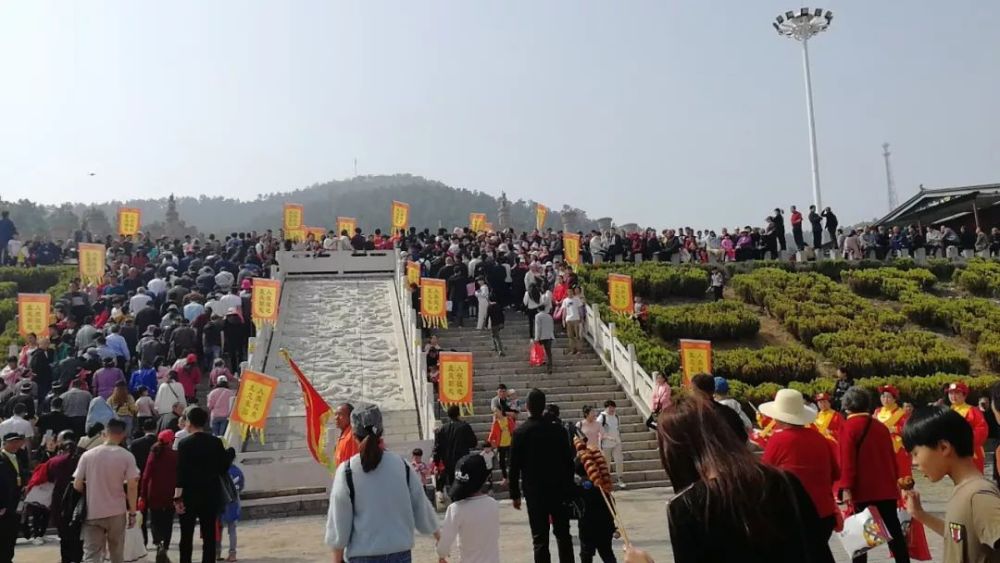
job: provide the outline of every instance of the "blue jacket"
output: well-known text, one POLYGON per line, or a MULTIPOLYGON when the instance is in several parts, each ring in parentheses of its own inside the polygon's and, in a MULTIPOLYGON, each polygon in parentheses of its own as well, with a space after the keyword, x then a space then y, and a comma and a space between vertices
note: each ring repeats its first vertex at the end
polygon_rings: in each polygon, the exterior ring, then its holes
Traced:
MULTIPOLYGON (((238 497, 237 500, 227 504, 221 516, 222 522, 226 523, 240 520, 240 502, 238 497)), ((229 476, 232 480, 238 492, 241 493, 245 486, 244 474, 235 463, 230 465, 229 470, 229 476)))
POLYGON ((146 368, 134 371, 131 376, 129 384, 129 390, 134 395, 138 395, 138 386, 144 386, 148 389, 150 397, 154 399, 158 388, 157 375, 157 370, 154 368, 146 368))

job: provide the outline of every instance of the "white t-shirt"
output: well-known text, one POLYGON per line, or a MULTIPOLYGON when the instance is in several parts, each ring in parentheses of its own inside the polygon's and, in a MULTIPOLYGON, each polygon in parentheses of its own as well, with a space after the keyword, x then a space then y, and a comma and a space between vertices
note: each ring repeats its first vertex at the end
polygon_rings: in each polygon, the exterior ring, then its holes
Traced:
POLYGON ((582 301, 576 297, 568 297, 563 300, 562 304, 564 311, 564 321, 576 321, 581 320, 581 316, 580 311, 582 307, 582 301))
POLYGON ((601 442, 610 442, 613 446, 621 441, 620 430, 620 423, 618 415, 614 415, 610 414, 606 411, 602 411, 596 420, 602 424, 601 433, 601 442))
POLYGON ((166 292, 167 286, 166 281, 158 277, 154 278, 147 283, 147 289, 155 295, 160 295, 166 292))
POLYGON ((437 552, 440 558, 449 558, 452 545, 457 537, 459 543, 460 563, 500 563, 499 534, 500 523, 498 502, 492 497, 481 495, 461 500, 448 506, 440 531, 441 536, 437 546, 437 552))
POLYGON ((0 437, 8 433, 15 432, 24 436, 28 439, 31 439, 34 435, 32 423, 16 415, 14 415, 0 423, 0 437))
POLYGON ((150 296, 144 293, 134 295, 130 300, 129 305, 131 314, 133 315, 142 309, 152 300, 150 296))

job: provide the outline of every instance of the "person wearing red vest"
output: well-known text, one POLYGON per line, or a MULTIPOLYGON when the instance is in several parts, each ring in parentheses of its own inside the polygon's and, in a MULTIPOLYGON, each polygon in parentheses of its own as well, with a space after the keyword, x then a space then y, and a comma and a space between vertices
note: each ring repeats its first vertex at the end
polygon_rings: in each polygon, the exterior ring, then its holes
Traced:
POLYGON ((985 454, 984 447, 989 431, 987 423, 983 414, 977 407, 965 403, 969 392, 968 386, 962 381, 957 381, 947 386, 947 395, 952 409, 967 419, 973 429, 973 460, 980 472, 984 472, 985 466, 985 454))
POLYGON ((844 417, 837 411, 832 409, 831 399, 829 393, 824 392, 816 395, 814 399, 819 409, 817 415, 814 425, 817 430, 827 438, 836 442, 840 431, 844 423, 844 417))
MULTIPOLYGON (((903 428, 909 418, 909 413, 899 405, 899 390, 894 386, 890 384, 877 387, 882 405, 874 411, 874 418, 888 429, 892 440, 893 451, 896 458, 897 482, 901 479, 913 476, 912 459, 908 450, 904 447, 902 437, 903 428)), ((927 541, 924 526, 919 522, 911 522, 909 533, 908 542, 911 557, 921 560, 928 560, 932 558, 927 541)), ((905 508, 904 502, 901 497, 896 505, 900 508, 905 508)))
MULTIPOLYGON (((896 476, 898 472, 896 457, 893 451, 893 441, 888 429, 871 416, 871 399, 868 391, 858 387, 851 387, 842 397, 842 408, 849 414, 840 433, 839 445, 841 469, 839 485, 844 502, 855 512, 859 512, 870 506, 877 509, 891 537, 889 546, 897 563, 909 563, 909 553, 906 539, 897 515, 897 504, 900 497, 896 476)), ((857 563, 867 563, 867 555, 853 559, 857 563)))
MULTIPOLYGON (((761 412, 775 421, 775 429, 764 450, 762 462, 787 471, 797 477, 810 497, 821 520, 821 528, 816 531, 817 536, 812 540, 819 545, 827 545, 836 525, 836 514, 837 510, 831 490, 839 475, 839 469, 830 442, 819 433, 808 427, 816 418, 817 412, 806 405, 802 393, 793 389, 780 389, 774 401, 762 404, 759 408, 761 412)), ((821 560, 832 562, 834 557, 826 549, 821 560)))

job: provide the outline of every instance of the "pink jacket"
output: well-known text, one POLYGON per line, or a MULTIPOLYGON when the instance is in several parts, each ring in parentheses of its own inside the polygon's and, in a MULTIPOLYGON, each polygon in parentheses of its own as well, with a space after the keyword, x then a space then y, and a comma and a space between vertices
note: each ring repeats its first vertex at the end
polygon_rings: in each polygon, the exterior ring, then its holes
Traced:
POLYGON ((668 408, 672 405, 671 394, 671 388, 669 384, 665 383, 654 388, 651 405, 652 411, 655 412, 668 408))

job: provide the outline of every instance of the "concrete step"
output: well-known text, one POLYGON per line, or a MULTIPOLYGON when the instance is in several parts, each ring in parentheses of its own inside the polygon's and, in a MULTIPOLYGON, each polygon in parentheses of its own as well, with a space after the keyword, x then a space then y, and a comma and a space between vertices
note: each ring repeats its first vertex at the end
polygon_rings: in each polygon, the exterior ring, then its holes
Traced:
POLYGON ((484 375, 479 373, 474 374, 474 387, 477 383, 487 390, 495 393, 498 384, 502 382, 510 388, 514 385, 520 387, 537 383, 547 388, 563 388, 567 387, 580 388, 602 385, 613 384, 613 379, 606 375, 590 374, 580 374, 561 371, 557 369, 554 373, 548 374, 544 370, 540 373, 516 373, 484 375))
MULTIPOLYGON (((465 419, 470 425, 477 436, 484 435, 488 435, 492 427, 492 416, 484 416, 466 417, 465 419)), ((621 430, 624 434, 635 435, 646 432, 647 430, 642 422, 630 424, 622 424, 621 430)), ((649 437, 643 437, 643 441, 649 437)))
MULTIPOLYGON (((610 394, 619 391, 620 387, 616 384, 612 383, 602 383, 586 385, 568 385, 554 386, 549 383, 553 380, 546 378, 546 385, 544 391, 548 394, 570 394, 575 392, 584 393, 605 393, 610 394)), ((486 393, 495 394, 497 384, 481 383, 478 377, 474 379, 473 391, 477 397, 482 393, 486 393)))
MULTIPOLYGON (((558 393, 550 392, 549 388, 542 383, 541 389, 546 393, 547 402, 559 404, 563 402, 574 401, 594 401, 600 399, 602 406, 604 401, 609 399, 614 400, 619 407, 624 406, 629 403, 629 399, 624 391, 608 391, 592 392, 580 391, 564 393, 558 393)), ((489 405, 490 401, 495 397, 495 390, 494 393, 489 395, 481 394, 474 394, 474 404, 478 405, 481 404, 489 405)))
POLYGON ((255 519, 278 518, 296 516, 326 514, 329 504, 329 496, 325 491, 316 493, 281 495, 249 499, 241 499, 241 518, 246 520, 255 519))
MULTIPOLYGON (((626 472, 624 480, 628 489, 641 489, 659 487, 666 487, 668 495, 673 496, 673 491, 670 483, 661 468, 658 479, 654 472, 644 472, 631 474, 626 472)), ((497 472, 491 494, 495 499, 500 500, 509 499, 509 487, 506 485, 500 486, 499 472, 497 472)), ((616 491, 620 489, 616 485, 616 491)))

